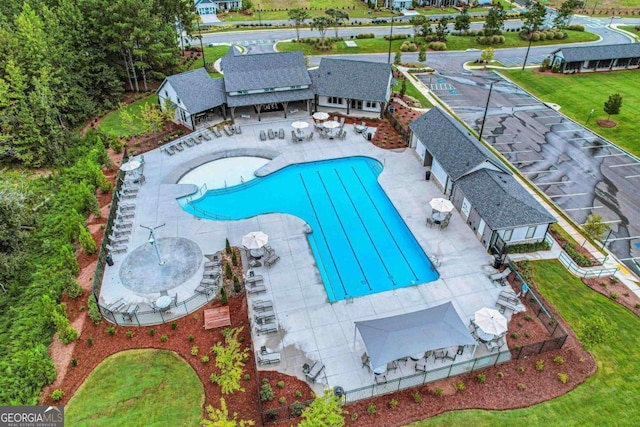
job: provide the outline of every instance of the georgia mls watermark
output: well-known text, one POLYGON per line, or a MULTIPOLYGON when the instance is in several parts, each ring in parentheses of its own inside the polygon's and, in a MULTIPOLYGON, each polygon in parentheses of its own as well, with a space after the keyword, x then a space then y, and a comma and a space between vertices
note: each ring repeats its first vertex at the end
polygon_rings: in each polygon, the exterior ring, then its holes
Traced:
POLYGON ((64 427, 64 413, 63 406, 0 406, 0 427, 64 427))

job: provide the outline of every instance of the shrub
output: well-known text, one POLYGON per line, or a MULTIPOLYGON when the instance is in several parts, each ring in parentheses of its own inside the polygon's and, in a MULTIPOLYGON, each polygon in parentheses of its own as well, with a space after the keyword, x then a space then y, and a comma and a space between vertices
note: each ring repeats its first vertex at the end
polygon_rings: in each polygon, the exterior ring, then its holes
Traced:
POLYGON ((191 351, 190 351, 192 356, 197 356, 199 351, 199 350, 198 346, 192 346, 191 351))
POLYGON ((414 402, 419 403, 421 403, 423 401, 422 394, 421 396, 420 392, 416 391, 413 395, 414 402))
POLYGON ((400 48, 400 51, 405 52, 415 52, 418 48, 416 44, 410 41, 406 41, 404 42, 403 42, 400 48))
POLYGON ((444 394, 444 390, 442 388, 438 387, 436 388, 435 388, 433 392, 435 396, 442 396, 444 394))
POLYGON ((357 412, 353 412, 351 415, 351 420, 353 420, 354 421, 358 419, 358 414, 357 412))
POLYGON ((189 334, 188 337, 189 342, 193 342, 195 339, 195 337, 191 334, 189 334))
POLYGON ((520 366, 517 368, 518 372, 523 373, 525 372, 525 367, 521 366, 520 366))
POLYGON ((562 246, 565 251, 579 266, 584 267, 588 267, 592 266, 592 261, 577 251, 571 244, 568 243, 562 246))
POLYGON ((101 313, 93 295, 94 294, 90 294, 88 298, 88 314, 94 325, 97 325, 100 321, 102 317, 101 313))
POLYGON ((430 42, 428 46, 431 49, 437 51, 445 51, 447 47, 445 42, 439 42, 433 41, 435 42, 430 42))
POLYGON ((486 374, 482 373, 479 373, 476 377, 476 381, 479 383, 485 383, 486 379, 486 374))
POLYGON ((610 294, 610 298, 613 300, 617 300, 619 298, 619 294, 616 292, 611 292, 610 294))
POLYGON ((290 410, 292 414, 296 417, 297 417, 301 416, 304 409, 304 404, 298 401, 295 401, 294 403, 290 405, 290 410))
POLYGON ((71 365, 72 367, 76 367, 78 363, 77 359, 76 358, 72 358, 71 361, 71 365))
POLYGON ((534 42, 540 41, 540 33, 536 32, 534 32, 531 36, 531 40, 534 42))
POLYGON ((161 335, 161 339, 160 337, 161 342, 166 342, 168 340, 168 336, 165 334, 161 335))
POLYGON ((171 324, 171 326, 172 330, 176 330, 178 326, 178 323, 175 321, 174 320, 171 324))
POLYGON ((246 373, 248 374, 244 374, 243 379, 246 381, 250 380, 251 376, 250 378, 250 374, 246 373))
POLYGON ((370 403, 367 408, 367 413, 371 415, 375 414, 376 412, 376 405, 372 403, 370 403))
POLYGON ((558 373, 557 376, 560 381, 564 384, 566 384, 568 380, 569 376, 567 373, 558 373))
POLYGON ((300 390, 296 390, 294 394, 296 398, 301 398, 302 396, 302 392, 300 390))
POLYGON ((232 251, 231 248, 228 238, 227 238, 225 242, 225 250, 226 254, 230 255, 232 251))
POLYGON ((496 373, 497 378, 499 378, 500 379, 504 377, 504 373, 500 371, 496 373))
POLYGON ((232 264, 233 266, 237 266, 238 265, 238 261, 237 256, 235 251, 232 251, 231 258, 232 264))
POLYGON ((583 25, 573 24, 575 25, 570 25, 566 27, 567 30, 580 31, 585 31, 585 27, 583 25))
POLYGON ((511 338, 515 340, 519 338, 519 334, 517 332, 513 332, 511 335, 511 338))
POLYGON ((55 389, 51 394, 51 396, 52 400, 56 401, 60 401, 64 396, 65 392, 61 389, 55 389))
POLYGON ((227 305, 228 303, 228 298, 225 290, 223 286, 220 290, 220 296, 222 305, 227 305))
POLYGON ((454 389, 458 391, 462 391, 465 390, 466 386, 464 382, 463 381, 459 381, 454 384, 454 389))
POLYGON ((200 358, 202 359, 200 359, 202 363, 208 363, 210 361, 210 357, 207 355, 205 355, 200 358))
POLYGON ((525 338, 529 338, 530 337, 530 333, 526 331, 525 331, 523 335, 524 335, 525 338))
POLYGON ((375 34, 371 33, 360 33, 360 34, 355 35, 356 39, 364 39, 375 38, 375 34))
POLYGON ((73 278, 70 278, 65 284, 65 292, 70 298, 74 298, 74 299, 82 295, 84 291, 78 281, 73 278))
POLYGON ((519 383, 517 386, 518 389, 522 391, 524 391, 526 389, 526 385, 522 383, 519 383))
POLYGON ((231 270, 231 265, 227 262, 225 265, 225 277, 227 280, 231 280, 233 275, 232 268, 231 270))
POLYGON ((564 358, 561 356, 556 356, 555 358, 554 356, 553 362, 558 365, 562 365, 564 362, 564 358))
POLYGON ((388 41, 391 37, 391 40, 399 40, 408 38, 408 34, 394 34, 390 37, 387 35, 386 34, 383 38, 388 41))
POLYGON ((520 328, 524 326, 524 324, 523 323, 519 321, 517 324, 519 328, 520 326, 520 328))
POLYGON ((285 404, 286 402, 286 397, 282 396, 278 399, 278 402, 281 404, 285 404))
POLYGON ((235 275, 233 277, 233 288, 235 293, 241 293, 241 285, 240 285, 238 277, 235 275))
POLYGON ((109 326, 106 331, 107 331, 108 334, 112 336, 115 335, 116 331, 116 328, 113 326, 109 326))
POLYGON ((149 330, 149 334, 150 336, 154 336, 155 334, 155 328, 154 330, 153 328, 149 330))
POLYGON ((90 346, 94 345, 93 344, 93 339, 90 335, 87 339, 87 344, 90 346))
POLYGON ((126 334, 125 332, 127 338, 131 339, 133 336, 133 332, 129 330, 127 332, 126 330, 126 334))
POLYGON ((541 359, 536 361, 536 365, 535 369, 538 371, 543 371, 544 367, 544 360, 541 359))
POLYGON ((266 383, 262 385, 262 386, 259 393, 260 395, 261 401, 269 401, 273 400, 274 396, 274 394, 270 384, 266 383))
POLYGON ((527 313, 524 317, 524 320, 527 321, 532 321, 532 316, 528 314, 527 313))

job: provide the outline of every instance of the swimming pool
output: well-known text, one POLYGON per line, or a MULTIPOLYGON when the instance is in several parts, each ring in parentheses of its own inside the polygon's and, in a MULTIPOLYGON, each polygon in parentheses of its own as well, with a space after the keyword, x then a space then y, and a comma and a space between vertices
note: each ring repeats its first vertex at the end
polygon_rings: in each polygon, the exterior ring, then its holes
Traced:
POLYGON ((374 159, 363 157, 347 158, 291 165, 274 173, 231 188, 207 191, 203 197, 187 203, 188 198, 181 201, 182 208, 196 216, 213 219, 242 219, 268 213, 288 213, 303 219, 313 229, 308 238, 330 302, 433 281, 439 277, 437 272, 377 181, 383 166, 374 159))

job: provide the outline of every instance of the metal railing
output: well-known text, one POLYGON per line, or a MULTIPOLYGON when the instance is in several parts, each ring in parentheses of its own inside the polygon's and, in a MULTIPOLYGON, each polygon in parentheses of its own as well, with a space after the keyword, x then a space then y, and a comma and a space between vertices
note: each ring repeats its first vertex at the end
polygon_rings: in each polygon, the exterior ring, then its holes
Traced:
POLYGON ((573 259, 562 250, 561 249, 558 259, 565 267, 570 273, 578 277, 586 278, 587 277, 597 277, 614 275, 618 270, 618 268, 593 267, 589 268, 584 268, 577 265, 573 259))

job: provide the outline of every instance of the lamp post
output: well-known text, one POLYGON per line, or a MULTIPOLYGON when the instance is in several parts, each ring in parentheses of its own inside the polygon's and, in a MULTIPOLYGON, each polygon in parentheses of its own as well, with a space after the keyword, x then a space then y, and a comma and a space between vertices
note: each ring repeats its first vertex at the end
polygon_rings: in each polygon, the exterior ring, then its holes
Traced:
POLYGON ((529 33, 529 42, 527 50, 525 56, 522 68, 522 71, 524 71, 530 50, 532 42, 532 33, 529 33))
POLYGON ((201 49, 203 60, 203 65, 206 71, 206 62, 205 53, 203 45, 201 30, 200 23, 200 17, 198 14, 197 20, 198 32, 200 41, 201 49))
POLYGON ((590 111, 589 115, 585 123, 585 125, 588 124, 588 123, 592 116, 594 112, 594 111, 593 107, 590 111))
POLYGON ((610 237, 612 233, 612 229, 610 227, 608 234, 605 239, 601 248, 602 249, 604 249, 605 248, 610 237))
POLYGON ((394 18, 392 17, 391 19, 391 23, 389 39, 388 58, 388 62, 390 65, 391 61, 391 54, 392 44, 393 28, 394 18))
POLYGON ((259 20, 259 26, 263 25, 262 24, 261 19, 261 8, 260 4, 258 4, 258 8, 259 20))
POLYGON ((496 81, 494 80, 495 81, 491 81, 490 86, 489 93, 487 99, 483 116, 482 123, 478 139, 478 141, 481 141, 486 119, 487 114, 491 96, 493 86, 496 81))
POLYGON ((156 240, 154 230, 162 227, 166 224, 164 223, 160 225, 155 227, 149 227, 141 225, 141 227, 149 230, 150 232, 148 240, 149 244, 155 248, 156 253, 158 260, 158 265, 164 265, 165 262, 162 260, 160 252, 156 240))

